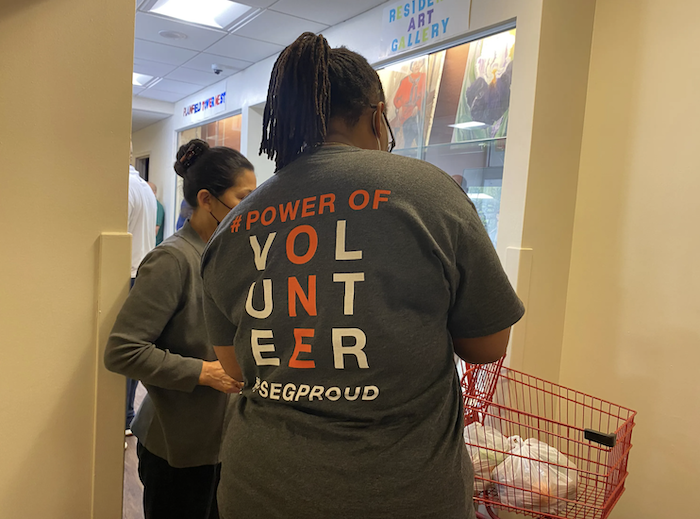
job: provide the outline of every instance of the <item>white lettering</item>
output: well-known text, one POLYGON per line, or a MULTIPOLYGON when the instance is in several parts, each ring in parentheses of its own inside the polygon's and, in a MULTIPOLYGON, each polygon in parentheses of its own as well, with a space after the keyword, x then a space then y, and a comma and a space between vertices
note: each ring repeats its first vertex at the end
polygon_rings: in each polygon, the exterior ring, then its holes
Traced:
POLYGON ((254 358, 258 366, 263 365, 280 366, 280 358, 264 358, 261 354, 265 352, 274 352, 275 348, 274 344, 259 344, 260 339, 273 339, 273 330, 251 330, 251 346, 254 358))
POLYGON ((355 282, 364 282, 364 273, 335 273, 333 276, 333 282, 341 282, 345 283, 344 308, 344 315, 354 315, 355 282))
POLYGON ((258 395, 262 398, 288 402, 297 402, 301 400, 311 402, 315 400, 322 401, 325 399, 331 402, 345 401, 350 402, 361 400, 364 401, 371 401, 377 399, 380 393, 379 387, 375 385, 356 387, 343 387, 333 386, 327 388, 318 384, 313 386, 302 384, 297 387, 294 383, 276 382, 271 382, 263 380, 256 383, 253 393, 258 395))
POLYGON ((332 387, 327 390, 325 394, 326 398, 327 398, 332 401, 336 401, 339 400, 342 395, 340 388, 336 387, 332 387))
POLYGON ((299 401, 299 399, 309 394, 311 388, 307 385, 304 384, 300 385, 294 401, 299 401))
POLYGON ((346 387, 344 394, 346 400, 353 401, 358 399, 360 395, 360 388, 358 387, 355 388, 355 393, 351 396, 350 397, 349 393, 351 389, 350 387, 346 387))
POLYGON ((313 401, 316 396, 319 400, 323 400, 324 387, 320 386, 314 386, 311 390, 311 392, 309 396, 309 401, 313 401))
POLYGON ((254 281, 250 287, 246 303, 246 312, 252 317, 259 319, 264 319, 270 316, 273 310, 272 289, 272 279, 263 279, 264 299, 264 310, 256 310, 253 306, 253 295, 256 284, 254 281))
POLYGON ((292 401, 294 397, 294 394, 296 390, 296 386, 291 383, 289 383, 284 386, 284 389, 282 395, 284 400, 288 402, 292 401))
POLYGON ((362 400, 363 400, 367 401, 376 399, 379 394, 379 390, 377 386, 366 386, 364 389, 362 400))
POLYGON ((336 241, 336 254, 335 259, 339 261, 344 260, 358 260, 362 259, 362 251, 346 251, 346 220, 340 220, 337 222, 336 241))
POLYGON ((261 248, 257 236, 250 236, 250 241, 254 254, 254 259, 257 270, 261 271, 265 269, 268 254, 273 241, 277 233, 273 233, 269 234, 267 238, 264 246, 261 252, 261 248))
MULTIPOLYGON (((279 400, 282 386, 282 384, 278 383, 271 383, 270 386, 270 399, 279 400)), ((364 397, 363 395, 363 399, 365 399, 364 397)))
POLYGON ((336 369, 345 369, 344 359, 344 355, 355 355, 359 367, 363 369, 368 369, 369 367, 366 354, 362 351, 366 344, 366 337, 363 331, 357 328, 343 328, 339 329, 332 329, 332 338, 334 354, 334 364, 336 369), (343 346, 343 337, 353 337, 355 340, 355 344, 351 346, 343 346))

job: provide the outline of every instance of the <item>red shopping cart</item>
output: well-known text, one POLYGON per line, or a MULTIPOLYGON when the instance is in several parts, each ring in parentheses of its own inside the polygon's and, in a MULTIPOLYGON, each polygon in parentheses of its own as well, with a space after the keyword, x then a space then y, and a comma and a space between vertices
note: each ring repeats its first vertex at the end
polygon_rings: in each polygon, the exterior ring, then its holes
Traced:
MULTIPOLYGON (((465 441, 476 465, 474 507, 483 506, 490 517, 497 518, 496 510, 504 510, 532 517, 552 519, 606 519, 624 491, 631 440, 636 412, 568 388, 504 367, 502 358, 498 363, 486 365, 460 365, 461 380, 465 409, 465 441), (468 435, 468 430, 477 430, 479 434, 468 435), (556 450, 564 456, 557 457, 556 450)), ((480 519, 487 517, 478 513, 480 519)))

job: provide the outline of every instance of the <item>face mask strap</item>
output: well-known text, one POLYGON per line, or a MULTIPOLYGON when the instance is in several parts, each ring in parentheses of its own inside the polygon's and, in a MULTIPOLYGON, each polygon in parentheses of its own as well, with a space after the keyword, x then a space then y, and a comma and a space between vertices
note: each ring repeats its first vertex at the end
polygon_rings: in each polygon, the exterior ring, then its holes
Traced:
POLYGON ((375 122, 376 118, 377 110, 375 110, 372 116, 373 128, 373 129, 378 146, 378 151, 382 151, 381 144, 375 122))
MULTIPOLYGON (((212 194, 212 195, 216 200, 230 211, 233 209, 230 207, 219 199, 219 198, 212 194)), ((214 218, 217 223, 217 227, 219 226, 221 222, 213 215, 213 212, 209 212, 213 219, 214 218)))

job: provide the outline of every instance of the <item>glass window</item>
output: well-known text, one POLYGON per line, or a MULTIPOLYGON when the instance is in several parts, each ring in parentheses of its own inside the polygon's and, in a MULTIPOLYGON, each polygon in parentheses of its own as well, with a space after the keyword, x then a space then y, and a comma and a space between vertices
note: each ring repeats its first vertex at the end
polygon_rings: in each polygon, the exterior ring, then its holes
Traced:
MULTIPOLYGON (((193 139, 197 138, 206 141, 211 147, 218 146, 225 146, 240 151, 241 132, 242 122, 242 116, 241 114, 209 123, 183 131, 178 133, 178 148, 193 139)), ((178 209, 176 216, 176 230, 180 228, 191 213, 191 208, 184 204, 183 187, 183 180, 178 175, 176 194, 177 194, 176 205, 178 209)))
POLYGON ((396 64, 378 71, 385 91, 388 117, 394 131, 397 143, 395 153, 428 161, 446 171, 470 196, 495 246, 496 243, 507 132, 515 37, 515 29, 449 49, 396 64))

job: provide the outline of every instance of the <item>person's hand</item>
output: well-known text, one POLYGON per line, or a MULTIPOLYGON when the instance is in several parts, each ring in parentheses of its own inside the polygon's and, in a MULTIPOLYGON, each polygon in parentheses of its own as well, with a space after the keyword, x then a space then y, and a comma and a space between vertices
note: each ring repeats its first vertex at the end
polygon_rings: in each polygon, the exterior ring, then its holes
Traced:
POLYGON ((239 393, 243 386, 242 382, 237 381, 229 376, 224 370, 220 362, 216 361, 210 362, 204 360, 199 379, 199 384, 210 387, 224 393, 239 393))

